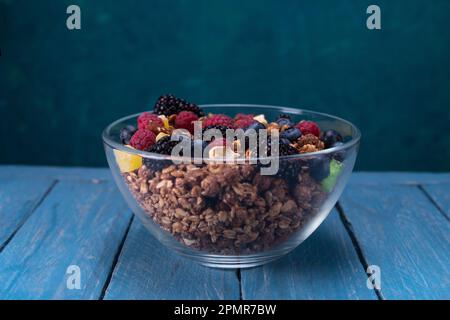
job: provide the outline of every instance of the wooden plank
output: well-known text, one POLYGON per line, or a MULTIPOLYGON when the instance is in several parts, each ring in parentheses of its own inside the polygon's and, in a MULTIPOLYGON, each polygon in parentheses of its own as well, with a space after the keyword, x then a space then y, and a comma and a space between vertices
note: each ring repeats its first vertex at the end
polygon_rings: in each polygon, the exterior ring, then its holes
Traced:
POLYGON ((35 211, 0 254, 0 299, 95 299, 100 297, 122 239, 129 224, 131 214, 112 182, 106 183, 94 183, 78 181, 61 181, 56 184, 52 191, 35 211), (77 265, 81 272, 81 290, 67 288, 69 276, 66 272, 70 265, 77 265))
POLYGON ((408 185, 431 184, 450 183, 450 173, 430 173, 422 172, 424 173, 414 172, 356 172, 351 175, 349 182, 350 185, 356 184, 367 185, 383 185, 404 184, 408 185))
POLYGON ((450 227, 448 222, 418 187, 408 186, 377 186, 365 187, 349 185, 343 195, 340 202, 369 265, 378 265, 381 270, 381 292, 386 299, 450 299, 450 227))
POLYGON ((204 267, 190 260, 179 256, 162 245, 147 230, 136 217, 133 222, 111 280, 105 295, 105 299, 187 299, 191 300, 198 299, 239 299, 239 283, 236 270, 221 270, 204 267))
POLYGON ((37 166, 6 165, 5 165, 1 165, 0 168, 0 179, 8 179, 20 177, 27 178, 49 178, 63 181, 66 180, 93 180, 94 182, 98 180, 112 180, 112 176, 110 172, 109 168, 94 168, 72 167, 59 167, 37 166))
MULTIPOLYGON (((26 166, 17 165, 0 165, 0 178, 10 178, 20 176, 31 177, 46 177, 61 180, 111 180, 112 178, 109 168, 105 167, 101 168, 71 167, 26 166)), ((349 183, 352 184, 377 185, 382 184, 408 184, 412 185, 425 184, 429 184, 450 183, 450 173, 403 172, 369 172, 359 171, 361 172, 355 172, 351 175, 349 183)))
POLYGON ((450 220, 450 183, 441 183, 443 184, 427 185, 422 186, 427 194, 431 197, 432 201, 436 204, 440 211, 450 220))
POLYGON ((337 213, 334 209, 316 232, 289 255, 261 268, 245 269, 241 271, 242 295, 244 299, 377 299, 376 293, 366 287, 367 276, 348 235, 337 213))
POLYGON ((44 178, 38 179, 15 178, 13 179, 0 179, 0 252, 19 227, 23 224, 39 203, 51 188, 54 182, 53 180, 44 178))

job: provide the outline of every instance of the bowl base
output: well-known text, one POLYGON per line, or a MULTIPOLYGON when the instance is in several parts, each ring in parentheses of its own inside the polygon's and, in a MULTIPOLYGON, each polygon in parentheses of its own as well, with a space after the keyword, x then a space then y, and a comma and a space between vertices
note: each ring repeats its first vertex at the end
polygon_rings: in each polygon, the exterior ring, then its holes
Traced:
POLYGON ((229 269, 234 269, 241 268, 239 269, 250 268, 260 266, 274 261, 288 254, 291 250, 285 251, 278 251, 277 253, 269 255, 265 254, 244 255, 240 256, 224 256, 201 254, 195 254, 195 255, 183 253, 177 252, 184 257, 194 261, 202 265, 210 268, 229 269))

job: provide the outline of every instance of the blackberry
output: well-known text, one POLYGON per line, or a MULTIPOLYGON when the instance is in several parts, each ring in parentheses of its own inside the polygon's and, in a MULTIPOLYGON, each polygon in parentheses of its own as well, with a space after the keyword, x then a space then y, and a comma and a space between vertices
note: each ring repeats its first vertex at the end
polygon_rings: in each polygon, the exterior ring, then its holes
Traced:
POLYGON ((130 140, 133 135, 137 130, 137 128, 132 125, 128 125, 126 126, 120 130, 120 139, 122 143, 128 145, 130 142, 130 140))
MULTIPOLYGON (((288 179, 292 179, 288 181, 293 183, 297 182, 298 175, 301 168, 301 162, 297 159, 280 159, 279 170, 278 175, 282 177, 288 179)), ((280 156, 286 156, 291 155, 298 154, 297 149, 288 144, 281 143, 280 139, 280 153, 279 151, 280 156)))
POLYGON ((173 149, 178 143, 178 141, 172 141, 170 136, 164 136, 153 145, 147 151, 165 155, 170 155, 173 149))
MULTIPOLYGON (((178 143, 178 141, 172 141, 170 136, 164 136, 148 149, 148 152, 158 153, 164 155, 170 155, 173 149, 178 143)), ((158 159, 144 158, 143 161, 147 168, 151 169, 153 172, 162 170, 164 168, 172 164, 172 160, 164 160, 158 159)))
POLYGON ((173 95, 168 94, 160 97, 155 104, 153 112, 159 115, 169 116, 173 114, 177 114, 182 111, 189 111, 195 113, 199 117, 205 116, 204 111, 200 107, 193 103, 190 103, 183 99, 178 98, 173 95))
MULTIPOLYGON (((301 168, 301 162, 297 159, 279 159, 279 168, 277 176, 284 178, 291 182, 296 183, 298 174, 301 168)), ((286 139, 280 139, 279 144, 279 157, 287 156, 292 155, 298 154, 297 149, 290 145, 286 139)), ((267 150, 266 154, 268 157, 272 156, 271 144, 271 136, 267 136, 267 144, 263 144, 263 148, 267 150)), ((260 166, 268 166, 271 164, 266 164, 262 165, 260 166)))

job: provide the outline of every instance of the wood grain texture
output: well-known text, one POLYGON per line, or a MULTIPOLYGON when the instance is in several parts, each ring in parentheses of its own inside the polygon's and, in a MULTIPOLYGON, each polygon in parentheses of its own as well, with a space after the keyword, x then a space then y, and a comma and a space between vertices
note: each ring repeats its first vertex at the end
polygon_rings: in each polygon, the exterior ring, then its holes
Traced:
POLYGON ((352 173, 349 180, 349 185, 355 185, 353 184, 364 185, 406 185, 433 184, 450 183, 450 173, 438 173, 416 172, 366 172, 362 171, 352 173))
POLYGON ((412 186, 369 186, 365 187, 349 185, 341 198, 340 202, 362 249, 366 260, 369 265, 378 265, 381 269, 381 292, 386 299, 450 299, 450 226, 447 220, 435 207, 418 187, 412 186))
POLYGON ((289 255, 273 263, 261 267, 241 271, 242 293, 244 299, 377 299, 376 293, 366 287, 367 276, 348 235, 337 213, 334 209, 316 232, 289 255))
POLYGON ((431 198, 441 212, 450 220, 450 182, 446 183, 431 185, 424 185, 422 186, 425 191, 431 198))
POLYGON ((0 179, 0 252, 7 242, 17 229, 21 226, 36 207, 53 185, 54 181, 52 179, 42 178, 38 179, 17 178, 13 179, 0 179))
POLYGON ((0 254, 0 299, 98 299, 101 294, 121 241, 129 224, 131 214, 112 182, 95 184, 90 182, 61 181, 57 183, 49 195, 20 229, 12 240, 0 254), (71 290, 67 288, 67 268, 71 265, 77 265, 81 270, 81 290, 71 290))
POLYGON ((15 179, 19 177, 26 178, 49 178, 62 181, 67 180, 73 180, 77 181, 82 180, 92 180, 95 182, 98 180, 112 180, 113 178, 111 174, 110 169, 105 167, 99 168, 69 167, 60 167, 38 166, 5 165, 0 165, 0 179, 15 179))
MULTIPOLYGON (((111 180, 112 176, 108 168, 104 167, 100 168, 80 167, 60 167, 38 166, 6 165, 0 165, 0 178, 29 177, 38 177, 51 178, 59 180, 111 180)), ((429 184, 450 183, 450 173, 405 172, 383 172, 381 175, 380 172, 369 172, 361 171, 352 173, 349 182, 351 184, 378 185, 383 184, 409 184, 413 185, 422 184, 429 184)))
POLYGON ((148 232, 138 219, 134 219, 120 257, 105 295, 105 299, 186 299, 190 300, 201 299, 239 299, 239 282, 235 270, 223 270, 207 268, 179 256, 162 245, 148 232))

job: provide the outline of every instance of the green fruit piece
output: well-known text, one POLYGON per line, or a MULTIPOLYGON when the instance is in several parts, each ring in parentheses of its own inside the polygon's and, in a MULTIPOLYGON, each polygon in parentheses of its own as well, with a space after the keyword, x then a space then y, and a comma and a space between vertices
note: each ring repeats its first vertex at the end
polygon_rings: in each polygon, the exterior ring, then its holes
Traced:
POLYGON ((331 192, 333 189, 336 183, 338 178, 343 170, 344 164, 334 159, 330 162, 330 173, 328 177, 321 181, 322 186, 326 192, 331 192))

